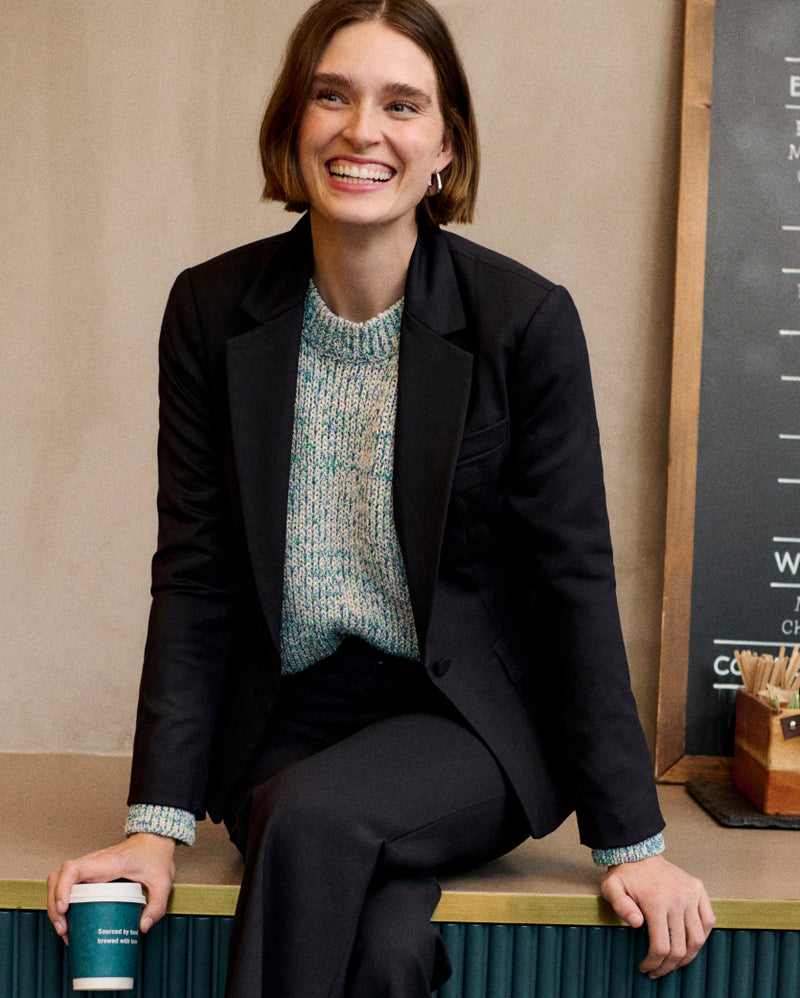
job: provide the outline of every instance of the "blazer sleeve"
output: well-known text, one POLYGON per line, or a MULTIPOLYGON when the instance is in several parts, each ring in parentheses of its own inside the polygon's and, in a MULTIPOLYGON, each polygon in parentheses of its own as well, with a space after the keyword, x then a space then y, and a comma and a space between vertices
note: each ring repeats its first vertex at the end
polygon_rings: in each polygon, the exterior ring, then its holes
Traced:
POLYGON ((663 828, 649 755, 632 693, 619 617, 597 421, 586 346, 576 308, 564 288, 554 287, 542 300, 523 333, 510 377, 511 455, 507 506, 513 539, 514 591, 519 594, 525 621, 530 621, 528 654, 530 686, 538 700, 545 696, 553 733, 573 791, 582 842, 596 849, 628 846, 653 836, 663 828))
POLYGON ((204 816, 206 779, 219 702, 232 649, 232 636, 242 588, 224 473, 227 432, 219 414, 222 408, 215 384, 220 364, 198 314, 189 271, 179 276, 170 294, 163 321, 159 349, 158 544, 152 564, 152 600, 137 713, 129 802, 170 806, 204 816))

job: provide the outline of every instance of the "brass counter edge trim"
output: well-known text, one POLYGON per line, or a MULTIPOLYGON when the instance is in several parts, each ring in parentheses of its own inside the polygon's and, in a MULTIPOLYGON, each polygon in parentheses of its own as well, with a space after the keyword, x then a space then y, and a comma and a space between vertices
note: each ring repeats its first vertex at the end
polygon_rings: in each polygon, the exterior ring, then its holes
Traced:
MULTIPOLYGON (((528 924, 616 926, 623 925, 603 899, 592 895, 536 895, 514 892, 466 892, 445 890, 433 917, 433 921, 487 924, 528 924)), ((748 899, 713 899, 718 928, 731 929, 800 930, 800 900, 748 899)), ((234 913, 238 891, 238 886, 176 884, 171 895, 167 913, 178 915, 229 916, 234 913)), ((42 910, 46 908, 46 883, 40 880, 0 879, 0 909, 42 910)))

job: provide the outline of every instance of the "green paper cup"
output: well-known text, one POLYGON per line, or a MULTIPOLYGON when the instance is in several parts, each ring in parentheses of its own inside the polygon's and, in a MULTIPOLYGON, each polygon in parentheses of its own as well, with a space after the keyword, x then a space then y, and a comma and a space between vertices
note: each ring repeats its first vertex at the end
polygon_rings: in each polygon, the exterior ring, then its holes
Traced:
POLYGON ((69 944, 73 989, 78 990, 96 991, 133 989, 137 964, 141 907, 147 902, 140 884, 128 882, 76 884, 71 888, 68 918, 69 944))

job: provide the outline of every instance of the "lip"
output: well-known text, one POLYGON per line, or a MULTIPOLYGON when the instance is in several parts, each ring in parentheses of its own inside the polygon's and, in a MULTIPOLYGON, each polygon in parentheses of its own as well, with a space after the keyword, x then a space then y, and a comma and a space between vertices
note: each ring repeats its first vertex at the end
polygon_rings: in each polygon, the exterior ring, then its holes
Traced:
POLYGON ((382 161, 346 155, 337 155, 329 158, 325 163, 325 168, 329 181, 334 188, 348 190, 380 190, 393 180, 398 171, 389 164, 382 161))

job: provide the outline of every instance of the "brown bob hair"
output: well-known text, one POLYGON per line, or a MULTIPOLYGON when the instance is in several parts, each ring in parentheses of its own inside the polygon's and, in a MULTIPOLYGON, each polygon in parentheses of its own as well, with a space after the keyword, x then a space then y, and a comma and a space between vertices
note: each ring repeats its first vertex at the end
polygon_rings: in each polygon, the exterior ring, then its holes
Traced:
POLYGON ((339 28, 357 21, 380 21, 415 42, 432 61, 437 77, 440 103, 446 129, 452 138, 453 159, 441 174, 442 190, 438 195, 424 198, 420 207, 421 215, 434 224, 472 221, 479 179, 479 150, 477 132, 467 80, 449 31, 438 12, 425 0, 318 0, 305 13, 290 36, 281 70, 262 120, 259 145, 265 181, 263 199, 284 202, 288 211, 304 212, 308 207, 307 195, 302 178, 297 147, 299 128, 309 95, 313 74, 327 44, 339 28))

